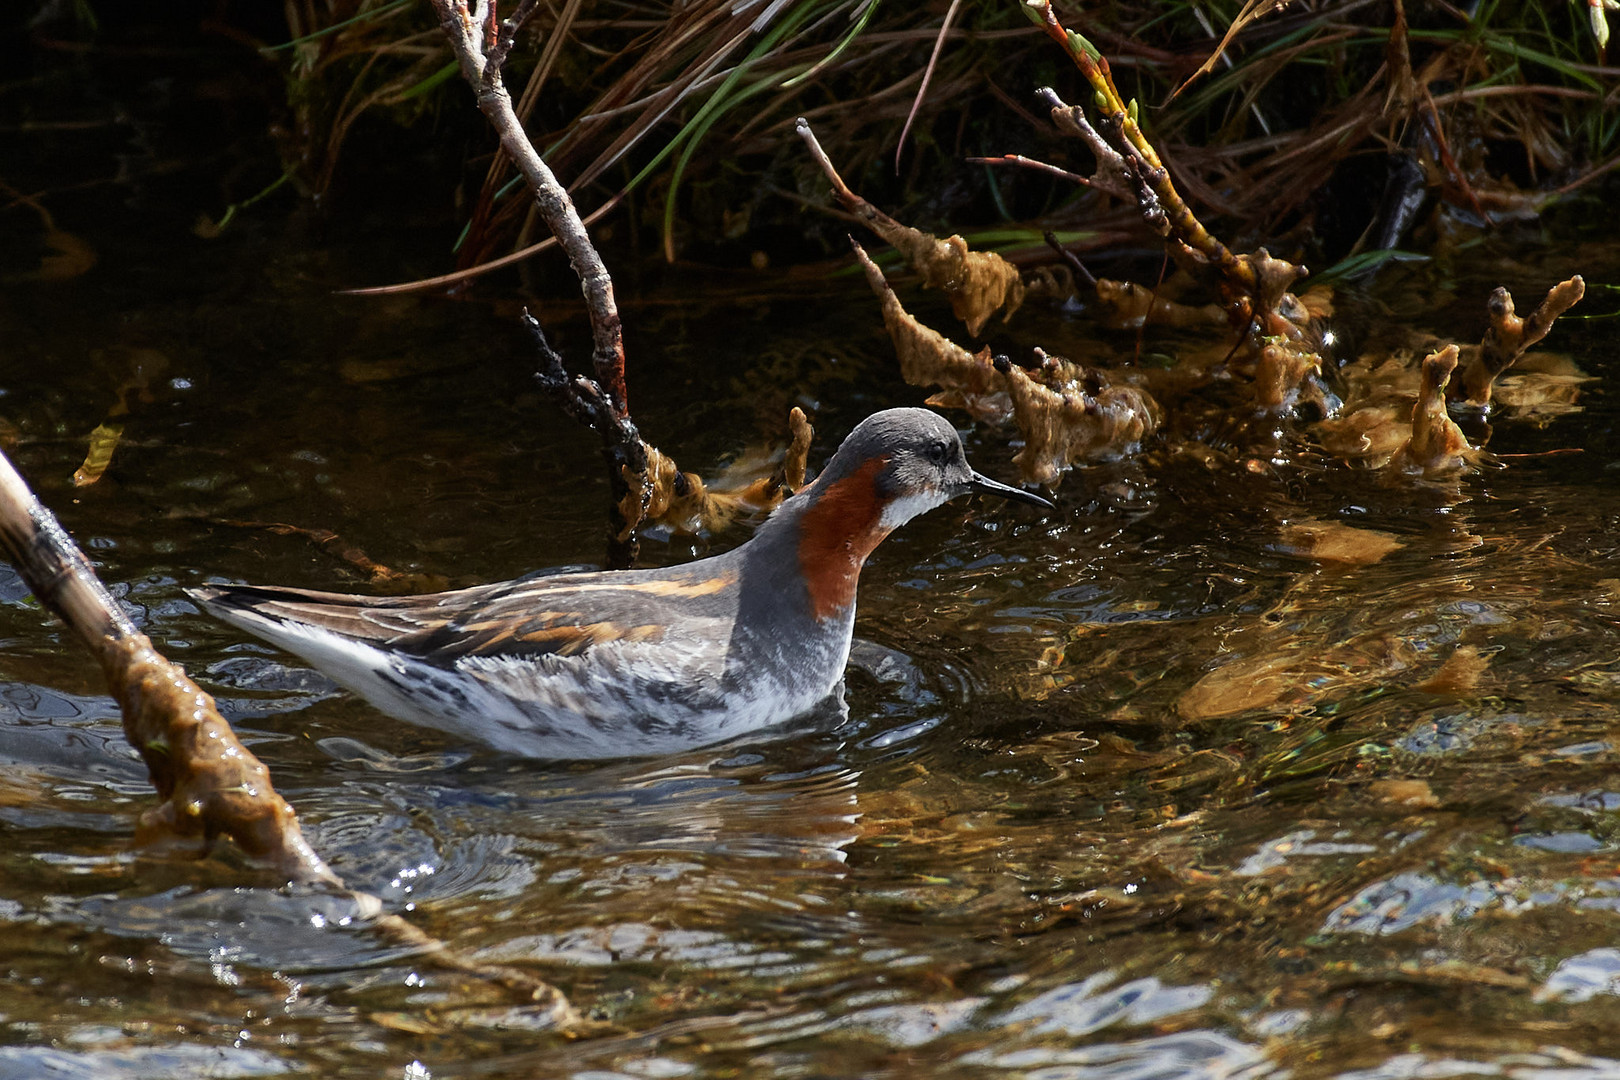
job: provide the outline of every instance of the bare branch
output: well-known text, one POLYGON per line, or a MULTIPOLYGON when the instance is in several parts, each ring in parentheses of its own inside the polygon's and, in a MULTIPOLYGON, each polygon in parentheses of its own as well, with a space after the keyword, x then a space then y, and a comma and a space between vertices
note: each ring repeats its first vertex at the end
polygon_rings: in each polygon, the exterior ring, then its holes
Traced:
POLYGON ((969 157, 964 159, 967 163, 991 166, 1009 165, 1047 173, 1070 182, 1089 187, 1096 186, 1093 179, 1069 171, 1042 161, 1017 154, 1007 154, 996 157, 969 157))
POLYGON ((1577 275, 1554 286, 1529 318, 1517 317, 1512 296, 1504 286, 1494 290, 1487 303, 1489 325, 1478 350, 1449 389, 1449 397, 1480 409, 1490 405, 1494 380, 1508 369, 1532 346, 1545 337, 1556 319, 1584 296, 1584 279, 1577 275))
POLYGON ((176 666, 161 657, 112 599, 81 552, 48 509, 38 501, 4 455, 0 453, 0 549, 36 595, 97 658, 121 707, 126 738, 141 754, 164 804, 142 818, 146 830, 209 839, 221 833, 233 838, 244 851, 297 881, 337 884, 338 879, 302 837, 293 809, 272 789, 268 771, 239 741, 206 695, 176 666))
POLYGON ((499 76, 515 42, 517 33, 538 6, 539 0, 522 0, 513 14, 501 23, 498 35, 493 47, 488 52, 482 81, 487 83, 493 78, 499 76))
MULTIPOLYGON (((561 185, 530 142, 515 111, 495 59, 504 60, 505 54, 497 43, 492 54, 486 50, 478 21, 468 13, 465 0, 432 0, 467 81, 476 89, 478 106, 494 128, 503 149, 528 182, 540 214, 565 251, 580 282, 593 330, 593 372, 620 417, 629 416, 621 324, 610 276, 565 188, 561 185)), ((515 36, 517 22, 534 6, 525 0, 509 21, 515 36)))
POLYGON ((1052 88, 1042 86, 1035 95, 1048 105, 1052 122, 1062 132, 1082 140, 1093 153, 1098 163, 1097 171, 1089 181, 1091 185, 1115 197, 1128 200, 1132 198, 1133 187, 1125 160, 1091 125, 1080 107, 1067 105, 1052 88))
POLYGON ((1060 243, 1056 234, 1051 231, 1045 231, 1043 235, 1043 239, 1049 247, 1054 250, 1080 279, 1085 281, 1094 288, 1097 286, 1097 279, 1082 262, 1076 254, 1060 243))
POLYGON ((523 23, 536 8, 539 0, 521 0, 511 16, 496 28, 493 0, 480 0, 476 15, 469 15, 465 0, 432 0, 467 83, 475 89, 478 106, 494 128, 503 150, 527 182, 541 217, 566 253, 580 283, 593 331, 592 378, 570 377, 533 318, 524 315, 542 357, 541 383, 557 397, 566 411, 595 430, 602 440, 610 484, 609 566, 624 567, 633 562, 636 551, 635 528, 643 519, 650 491, 647 450, 630 418, 621 323, 610 276, 569 195, 529 140, 502 79, 501 69, 523 23))

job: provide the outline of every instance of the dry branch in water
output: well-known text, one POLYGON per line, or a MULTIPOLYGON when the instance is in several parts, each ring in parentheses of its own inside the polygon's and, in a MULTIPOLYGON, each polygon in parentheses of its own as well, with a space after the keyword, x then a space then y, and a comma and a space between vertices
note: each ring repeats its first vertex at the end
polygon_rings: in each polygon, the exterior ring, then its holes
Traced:
MULTIPOLYGON (((610 481, 609 567, 622 568, 633 564, 637 549, 636 529, 659 522, 681 532, 721 527, 740 511, 773 508, 793 485, 767 479, 753 486, 706 485, 693 474, 680 472, 670 457, 643 441, 629 414, 621 322, 610 276, 568 194, 530 143, 500 72, 521 27, 538 6, 538 0, 521 0, 512 14, 497 24, 496 4, 483 0, 472 11, 465 0, 432 0, 440 22, 480 108, 495 129, 502 149, 526 180, 540 215, 560 243, 580 281, 593 332, 593 377, 570 374, 547 340, 538 321, 525 310, 522 317, 542 361, 536 378, 568 415, 595 431, 601 439, 610 481)), ((794 423, 795 445, 801 448, 799 477, 810 430, 801 412, 794 423)))
POLYGON ((272 788, 267 770, 238 740, 209 697, 176 666, 163 659, 116 605, 83 555, 49 511, 32 494, 6 458, 0 454, 0 547, 41 602, 58 616, 99 661, 122 710, 126 738, 140 753, 165 804, 143 816, 142 832, 210 841, 219 834, 231 837, 248 854, 296 881, 335 884, 339 881, 304 839, 293 811, 272 788))
POLYGON ((1011 405, 1004 382, 985 351, 976 356, 915 319, 904 309, 881 271, 857 242, 850 241, 854 254, 864 269, 869 285, 882 303, 883 319, 900 360, 901 374, 908 384, 920 387, 938 386, 943 392, 929 399, 930 404, 963 408, 976 419, 1001 422, 1011 417, 1011 405))
POLYGON ((1131 385, 1111 385, 1102 372, 1035 350, 1040 366, 1033 374, 1001 357, 995 358, 995 369, 1005 377, 1015 421, 1026 443, 1014 458, 1025 481, 1056 488, 1064 470, 1074 462, 1124 453, 1157 430, 1160 419, 1157 404, 1145 391, 1131 385))
POLYGON ((1465 365, 1448 397, 1476 408, 1483 408, 1490 405, 1494 381, 1547 334, 1555 320, 1584 296, 1584 280, 1578 275, 1554 285, 1528 320, 1516 316, 1513 298, 1505 287, 1498 287, 1490 296, 1487 306, 1490 323, 1478 351, 1465 365))
POLYGON ((801 117, 796 122, 797 132, 827 176, 839 201, 853 214, 896 249, 924 279, 926 285, 945 291, 955 315, 964 322, 970 335, 976 338, 996 311, 1004 311, 1004 320, 1009 319, 1024 301, 1025 287, 1017 268, 994 253, 971 251, 964 239, 956 234, 943 240, 895 221, 848 188, 816 139, 807 120, 801 117))
POLYGON ((482 0, 472 12, 465 0, 432 0, 466 82, 475 90, 478 106, 494 128, 503 151, 523 175, 535 199, 536 209, 567 255, 580 283, 593 332, 593 378, 566 375, 559 356, 546 345, 537 322, 525 314, 526 324, 535 335, 545 364, 539 381, 558 398, 566 412, 598 432, 608 466, 611 493, 609 566, 629 566, 636 554, 635 528, 641 521, 636 500, 625 497, 634 487, 625 476, 636 478, 645 491, 648 463, 644 446, 629 414, 621 323, 610 276, 569 195, 529 141, 500 73, 521 26, 538 7, 538 0, 520 0, 513 14, 497 24, 496 4, 482 0))
POLYGON ((1394 455, 1389 467, 1394 470, 1433 476, 1457 472, 1473 452, 1462 431, 1447 413, 1445 388, 1458 362, 1458 348, 1453 343, 1430 355, 1422 362, 1420 394, 1411 414, 1412 433, 1409 441, 1394 455))
POLYGON ((410 947, 435 966, 488 980, 514 991, 558 1027, 580 1024, 579 1016, 560 991, 526 972, 465 959, 399 916, 383 913, 380 899, 348 888, 304 838, 294 810, 274 789, 268 769, 240 742, 211 699, 176 665, 164 658, 115 603, 84 556, 53 515, 34 496, 4 454, 0 452, 0 553, 13 564, 36 597, 95 655, 121 708, 125 737, 140 753, 163 803, 140 816, 139 842, 200 842, 204 851, 220 836, 230 837, 245 854, 295 882, 330 888, 349 897, 375 930, 392 942, 410 947))

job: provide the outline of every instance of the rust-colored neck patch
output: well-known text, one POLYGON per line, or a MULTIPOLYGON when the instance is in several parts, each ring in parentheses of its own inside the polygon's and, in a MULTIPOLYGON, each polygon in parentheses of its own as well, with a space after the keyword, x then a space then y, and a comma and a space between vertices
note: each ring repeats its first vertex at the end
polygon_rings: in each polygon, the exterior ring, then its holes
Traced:
POLYGON ((891 530, 882 525, 883 502, 876 491, 876 477, 889 460, 885 457, 869 460, 849 475, 828 486, 801 517, 798 553, 801 571, 807 584, 812 612, 818 621, 840 614, 854 602, 859 573, 867 557, 891 530))

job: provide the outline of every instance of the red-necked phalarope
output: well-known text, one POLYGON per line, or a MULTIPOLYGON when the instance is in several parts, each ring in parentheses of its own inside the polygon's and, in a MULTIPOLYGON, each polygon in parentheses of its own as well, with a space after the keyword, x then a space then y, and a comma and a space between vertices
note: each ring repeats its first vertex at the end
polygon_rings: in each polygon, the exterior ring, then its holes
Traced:
POLYGON ((982 477, 968 466, 958 433, 946 420, 929 410, 902 407, 872 415, 851 433, 816 480, 780 505, 750 540, 730 552, 671 568, 542 576, 416 597, 373 597, 259 586, 210 586, 189 591, 208 611, 303 658, 389 715, 521 755, 545 758, 605 758, 663 754, 721 742, 798 717, 832 695, 840 685, 851 646, 858 576, 867 557, 894 528, 956 496, 978 491, 1053 510, 1047 499, 982 477))

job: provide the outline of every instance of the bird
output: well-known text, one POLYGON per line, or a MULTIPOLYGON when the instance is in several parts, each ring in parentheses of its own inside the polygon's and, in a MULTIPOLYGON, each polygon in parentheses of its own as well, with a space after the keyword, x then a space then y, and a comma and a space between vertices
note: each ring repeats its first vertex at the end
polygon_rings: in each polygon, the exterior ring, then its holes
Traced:
POLYGON ((893 529, 955 497, 977 491, 1055 511, 1042 496, 986 478, 969 467, 959 433, 944 417, 924 408, 896 408, 872 414, 853 429, 814 481, 781 503, 746 542, 723 554, 662 568, 558 573, 415 596, 381 597, 255 585, 210 585, 187 590, 206 611, 309 662, 392 717, 529 759, 581 760, 655 756, 690 750, 781 727, 840 693, 853 635, 858 577, 867 557, 893 529))

